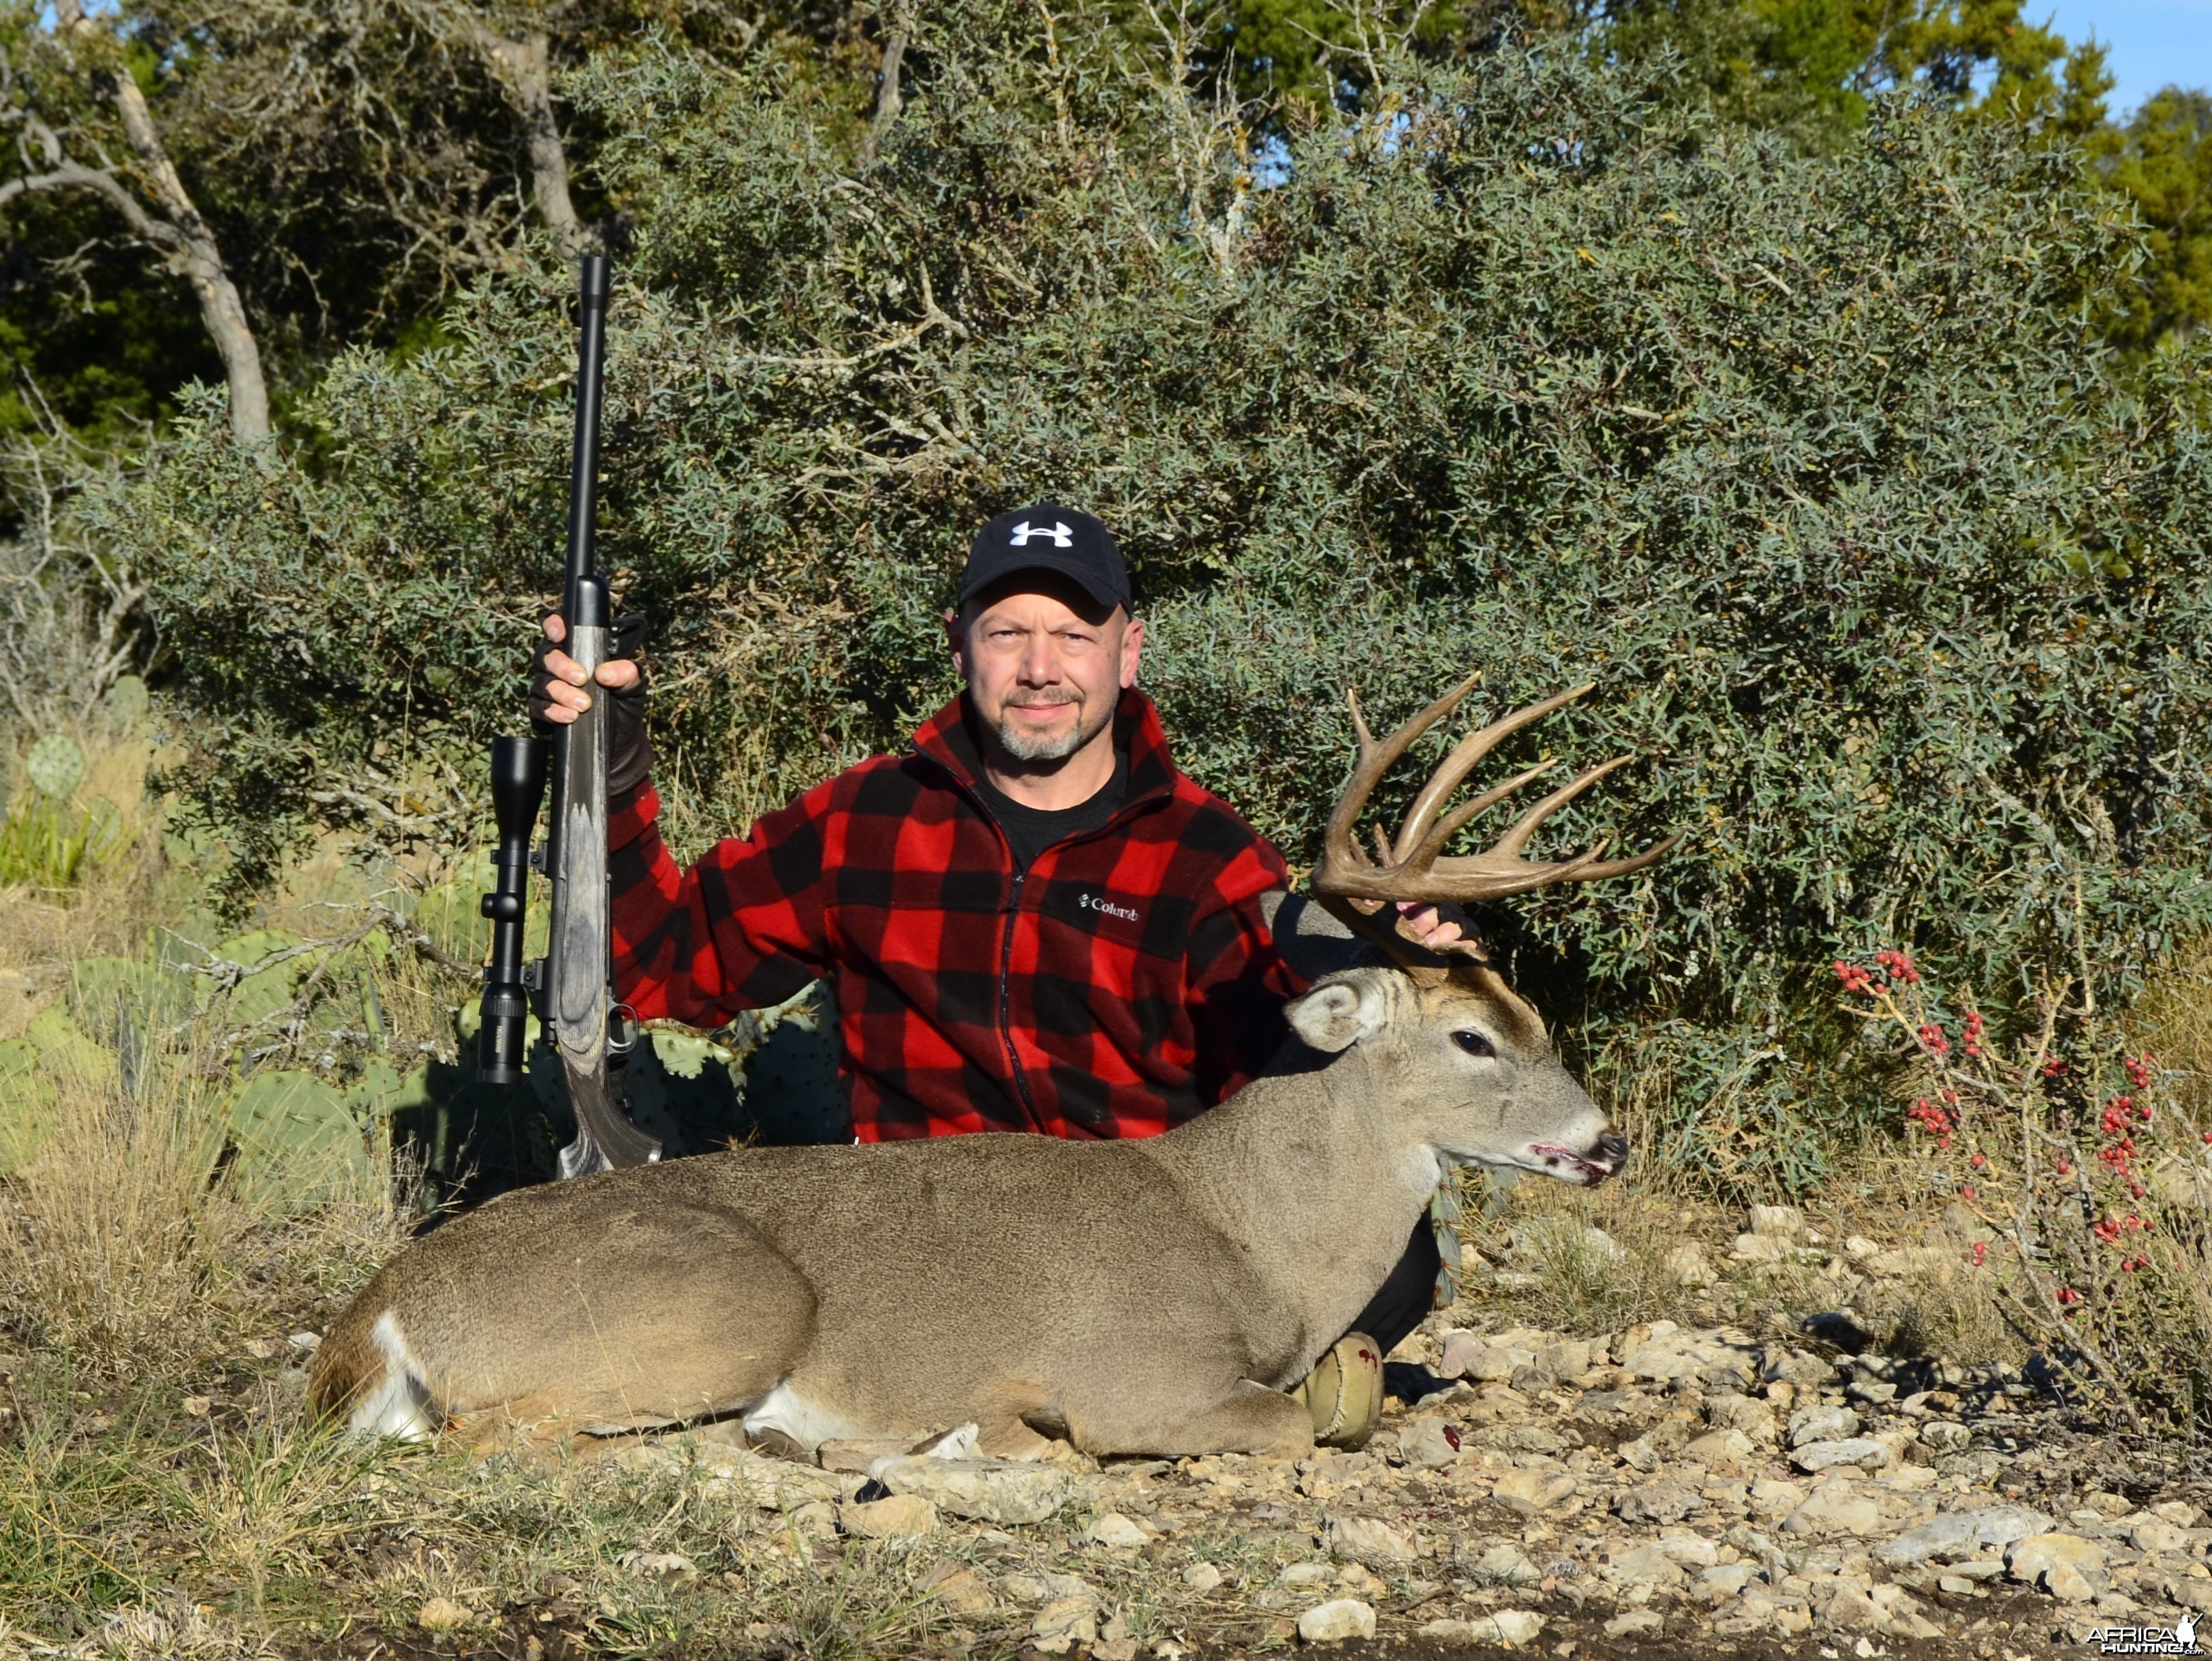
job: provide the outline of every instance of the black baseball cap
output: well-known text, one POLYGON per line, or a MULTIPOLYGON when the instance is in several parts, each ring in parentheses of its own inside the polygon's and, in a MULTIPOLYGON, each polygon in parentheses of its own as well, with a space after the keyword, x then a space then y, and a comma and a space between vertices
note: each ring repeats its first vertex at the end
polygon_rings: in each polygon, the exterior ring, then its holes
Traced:
POLYGON ((1127 568, 1115 542, 1101 520, 1089 514, 1045 502, 997 515, 986 523, 972 542, 955 603, 962 606, 988 586, 1013 573, 1048 569, 1070 578, 1102 606, 1132 608, 1132 594, 1127 568))

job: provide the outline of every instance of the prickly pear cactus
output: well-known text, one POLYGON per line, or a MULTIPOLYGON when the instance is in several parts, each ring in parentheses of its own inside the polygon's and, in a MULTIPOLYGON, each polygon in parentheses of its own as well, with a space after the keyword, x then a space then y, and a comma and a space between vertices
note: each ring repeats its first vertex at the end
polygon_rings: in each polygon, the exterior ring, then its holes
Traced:
POLYGON ((144 680, 137 675, 124 675, 116 681, 107 695, 110 711, 117 722, 125 729, 135 727, 146 718, 150 709, 150 694, 144 680))
POLYGON ((225 1106, 225 1123, 238 1153, 232 1171, 240 1195, 251 1208, 275 1214, 297 1214, 331 1201, 368 1180, 372 1165, 367 1131, 341 1093, 310 1074, 296 1071, 263 1073, 237 1089, 225 1106))
POLYGON ((86 764, 83 751, 75 740, 63 733, 54 733, 41 739, 31 748, 25 768, 33 786, 43 796, 58 800, 67 799, 83 780, 86 764))

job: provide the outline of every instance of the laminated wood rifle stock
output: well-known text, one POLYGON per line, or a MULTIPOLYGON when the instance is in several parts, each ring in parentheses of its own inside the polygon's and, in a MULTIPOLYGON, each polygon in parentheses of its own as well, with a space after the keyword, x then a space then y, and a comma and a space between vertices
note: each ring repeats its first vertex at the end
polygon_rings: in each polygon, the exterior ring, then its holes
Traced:
MULTIPOLYGON (((491 746, 494 798, 500 833, 496 885, 482 906, 495 925, 479 1039, 478 1078, 507 1084, 520 1078, 529 992, 532 992, 546 1046, 559 1060, 577 1125, 575 1139, 559 1153, 560 1174, 565 1178, 653 1162, 661 1146, 632 1124, 621 1102, 618 1062, 627 1050, 611 987, 611 927, 607 852, 608 699, 595 687, 590 707, 550 739, 501 738, 491 746), (521 958, 528 866, 539 863, 551 884, 549 956, 525 967, 521 958), (534 861, 526 850, 550 763, 552 798, 545 849, 534 861)), ((605 315, 611 281, 606 258, 586 256, 580 285, 580 342, 562 611, 568 631, 562 648, 589 675, 609 656, 611 604, 607 584, 595 569, 595 526, 605 315)))

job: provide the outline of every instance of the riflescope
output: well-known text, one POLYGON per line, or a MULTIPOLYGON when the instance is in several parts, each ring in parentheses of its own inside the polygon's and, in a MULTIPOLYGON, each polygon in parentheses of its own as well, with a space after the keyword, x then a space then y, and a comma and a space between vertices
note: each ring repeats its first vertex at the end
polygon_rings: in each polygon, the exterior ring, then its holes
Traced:
POLYGON ((490 744, 492 794, 499 840, 494 856, 495 888, 482 897, 480 912, 493 922, 492 956, 484 973, 477 1074, 479 1082, 507 1086, 523 1080, 529 1007, 524 974, 525 928, 531 845, 548 776, 549 745, 533 737, 499 737, 490 744))

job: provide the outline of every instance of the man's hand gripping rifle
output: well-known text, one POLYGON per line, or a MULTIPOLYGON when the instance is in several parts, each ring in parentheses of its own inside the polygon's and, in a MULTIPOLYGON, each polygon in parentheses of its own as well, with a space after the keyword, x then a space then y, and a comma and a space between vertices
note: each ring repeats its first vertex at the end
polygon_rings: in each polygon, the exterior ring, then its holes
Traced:
MULTIPOLYGON (((629 1123, 609 1067, 629 1046, 612 1043, 617 1007, 611 991, 611 920, 607 867, 607 808, 611 698, 593 695, 552 738, 498 738, 491 745, 493 796, 499 835, 495 889, 481 903, 494 924, 493 958, 485 970, 477 1074, 483 1082, 508 1084, 522 1079, 526 1016, 533 1001, 548 1041, 560 1056, 577 1123, 577 1136, 558 1156, 563 1178, 657 1160, 661 1145, 629 1123), (543 868, 552 884, 549 957, 525 965, 522 958, 528 869, 543 868), (528 849, 548 775, 550 751, 552 803, 546 849, 537 857, 528 849)), ((563 602, 564 650, 595 691, 596 672, 611 655, 609 587, 595 569, 595 526, 605 314, 611 279, 606 258, 586 256, 580 285, 580 344, 563 602)))

